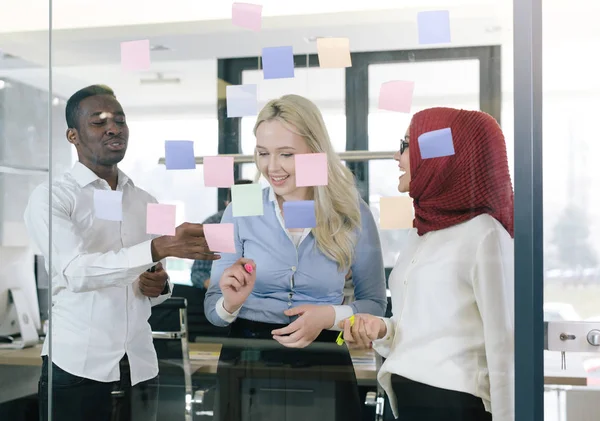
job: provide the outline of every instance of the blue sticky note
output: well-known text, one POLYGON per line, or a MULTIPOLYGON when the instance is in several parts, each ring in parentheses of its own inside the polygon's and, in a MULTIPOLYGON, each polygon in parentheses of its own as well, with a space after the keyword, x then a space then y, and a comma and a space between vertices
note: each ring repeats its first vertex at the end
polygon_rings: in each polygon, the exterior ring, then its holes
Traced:
POLYGON ((284 46, 282 47, 267 47, 262 49, 262 62, 264 79, 294 78, 294 65, 293 50, 292 46, 284 46))
POLYGON ((453 140, 451 130, 450 128, 444 128, 444 129, 428 132, 423 134, 418 137, 418 141, 422 159, 426 159, 454 155, 455 152, 453 144, 453 140))
POLYGON ((449 11, 445 10, 440 11, 429 11, 419 12, 417 16, 418 28, 419 44, 445 44, 451 42, 450 23, 450 18, 449 11))
POLYGON ((196 167, 193 141, 165 141, 165 152, 166 170, 176 170, 195 169, 196 167))
POLYGON ((312 228, 316 227, 316 223, 315 204, 313 199, 308 201, 286 201, 283 203, 284 223, 286 228, 312 228))

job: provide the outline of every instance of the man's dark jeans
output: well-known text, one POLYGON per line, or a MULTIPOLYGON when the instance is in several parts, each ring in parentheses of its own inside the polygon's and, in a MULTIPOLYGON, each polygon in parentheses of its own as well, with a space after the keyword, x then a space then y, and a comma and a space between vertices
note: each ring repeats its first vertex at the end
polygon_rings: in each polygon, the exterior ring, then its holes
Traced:
MULTIPOLYGON (((158 377, 149 380, 131 387, 129 364, 126 357, 120 362, 120 381, 104 383, 72 375, 53 363, 52 396, 52 421, 155 421, 158 403, 158 377)), ((48 421, 48 358, 44 355, 42 370, 38 388, 40 415, 40 421, 48 421)))

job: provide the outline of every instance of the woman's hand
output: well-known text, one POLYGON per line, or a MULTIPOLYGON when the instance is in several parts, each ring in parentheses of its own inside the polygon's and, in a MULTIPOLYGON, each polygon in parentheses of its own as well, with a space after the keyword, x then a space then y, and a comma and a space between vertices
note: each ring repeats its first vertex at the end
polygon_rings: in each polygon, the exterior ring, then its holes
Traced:
POLYGON ((339 327, 344 329, 343 338, 349 348, 354 349, 368 349, 372 347, 372 343, 374 340, 381 339, 387 334, 387 327, 385 323, 381 318, 368 314, 354 314, 354 323, 351 327, 350 319, 346 319, 339 324, 339 327))
POLYGON ((230 313, 233 313, 241 307, 252 291, 256 280, 256 264, 250 259, 241 258, 224 271, 219 283, 224 299, 223 305, 225 310, 230 313), (253 270, 250 274, 244 267, 246 264, 250 264, 253 270))
POLYGON ((300 315, 296 320, 284 328, 272 331, 273 338, 284 346, 291 348, 303 348, 309 345, 318 337, 322 330, 332 327, 335 321, 335 311, 333 307, 329 305, 303 305, 287 310, 283 313, 289 317, 300 315))

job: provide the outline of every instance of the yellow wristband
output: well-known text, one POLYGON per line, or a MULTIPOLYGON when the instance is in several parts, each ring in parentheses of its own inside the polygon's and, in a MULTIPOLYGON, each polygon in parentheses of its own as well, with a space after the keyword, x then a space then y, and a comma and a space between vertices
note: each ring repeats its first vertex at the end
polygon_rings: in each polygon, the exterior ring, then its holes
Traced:
MULTIPOLYGON (((336 342, 338 346, 342 346, 344 343, 343 335, 344 331, 340 332, 336 340, 336 342)), ((355 317, 353 314, 349 319, 350 321, 351 326, 353 326, 354 325, 355 317)))

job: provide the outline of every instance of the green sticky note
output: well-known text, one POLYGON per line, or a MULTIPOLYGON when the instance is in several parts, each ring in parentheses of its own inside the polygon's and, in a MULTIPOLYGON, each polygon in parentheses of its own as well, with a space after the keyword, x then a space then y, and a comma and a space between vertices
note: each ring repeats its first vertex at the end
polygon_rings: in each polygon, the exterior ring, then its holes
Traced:
POLYGON ((262 188, 260 184, 254 183, 255 184, 235 185, 231 186, 233 213, 233 217, 252 216, 263 216, 263 205, 262 188))

